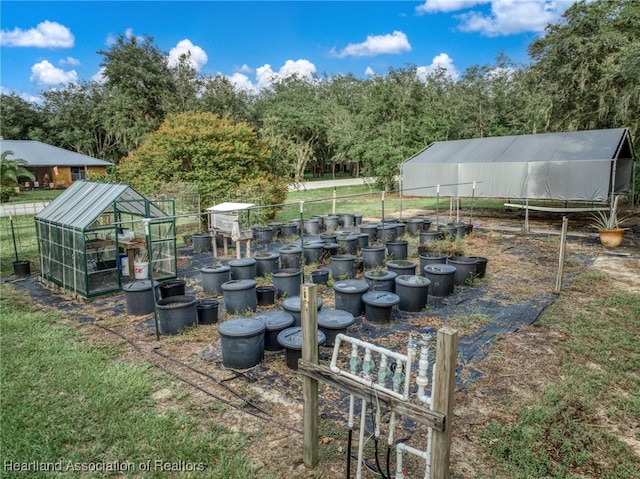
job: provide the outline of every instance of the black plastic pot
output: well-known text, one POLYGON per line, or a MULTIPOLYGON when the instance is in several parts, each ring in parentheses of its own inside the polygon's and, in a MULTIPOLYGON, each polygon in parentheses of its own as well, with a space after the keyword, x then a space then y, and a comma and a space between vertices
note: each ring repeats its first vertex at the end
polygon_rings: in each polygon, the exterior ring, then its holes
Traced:
POLYGON ((212 235, 209 233, 197 233, 192 235, 192 245, 194 253, 204 253, 212 251, 212 235))
POLYGON ((173 296, 181 296, 185 295, 185 290, 186 284, 185 280, 176 279, 164 282, 159 285, 160 295, 162 299, 167 298, 173 296))
POLYGON ((184 295, 160 299, 156 305, 157 309, 158 320, 160 327, 160 332, 164 335, 173 335, 178 333, 187 327, 197 325, 197 300, 194 296, 184 295))
MULTIPOLYGON (((302 343, 302 331, 301 327, 297 326, 285 329, 278 334, 277 339, 278 343, 286 350, 285 355, 285 362, 288 367, 293 370, 298 370, 298 361, 301 357, 302 343)), ((318 347, 326 341, 326 335, 320 330, 318 330, 318 347)))
POLYGON ((408 256, 408 241, 404 240, 396 240, 394 241, 390 241, 386 243, 386 248, 388 253, 393 259, 398 260, 406 260, 408 256))
POLYGON ((222 284, 230 280, 230 267, 227 265, 216 267, 205 267, 200 270, 201 274, 201 279, 203 291, 207 293, 212 293, 217 295, 222 294, 222 284))
POLYGON ((364 269, 369 269, 384 265, 384 262, 386 254, 385 247, 381 245, 372 245, 374 246, 362 247, 361 249, 361 253, 363 264, 364 269))
POLYGON ((302 270, 299 268, 282 268, 274 271, 271 278, 275 289, 276 298, 296 296, 300 294, 300 289, 302 281, 302 270))
POLYGON ((20 276, 22 277, 31 275, 30 274, 30 262, 26 260, 17 260, 19 261, 14 261, 13 264, 14 273, 16 276, 20 276))
POLYGON ((404 311, 415 312, 422 311, 427 304, 428 290, 430 284, 430 280, 422 276, 410 275, 402 275, 395 278, 396 293, 399 297, 400 301, 397 308, 404 311))
POLYGON ((264 359, 266 325, 263 321, 252 318, 240 318, 223 322, 218 329, 221 339, 221 343, 223 363, 225 367, 240 369, 247 369, 257 365, 264 359))
POLYGON ((218 309, 219 303, 217 300, 209 299, 200 299, 197 304, 197 310, 198 324, 203 325, 207 325, 214 324, 218 322, 218 309))
POLYGON ((364 316, 368 321, 376 323, 386 323, 390 321, 393 307, 400 303, 400 297, 396 294, 390 292, 372 291, 368 291, 361 297, 364 304, 364 316))
POLYGON ((351 279, 346 279, 348 280, 337 281, 334 285, 335 308, 349 312, 355 317, 360 316, 364 310, 364 305, 362 301, 362 295, 371 287, 365 280, 351 279))
POLYGON ((349 278, 353 278, 356 273, 356 269, 355 264, 356 256, 352 254, 338 254, 330 257, 331 270, 331 274, 334 280, 349 278))
POLYGON ((224 304, 226 310, 231 314, 238 314, 248 310, 256 311, 257 307, 256 281, 251 279, 245 279, 241 280, 230 280, 222 285, 224 304))
POLYGON ((322 270, 318 270, 311 272, 311 278, 313 283, 316 284, 327 284, 329 276, 329 270, 327 269, 320 269, 322 270))
POLYGON ((255 314, 253 318, 263 321, 266 327, 264 349, 268 351, 276 351, 284 349, 277 341, 277 337, 280 332, 285 329, 293 326, 294 322, 294 317, 286 311, 266 311, 255 314))
POLYGON ((418 266, 415 262, 407 260, 396 260, 386 261, 386 266, 389 271, 393 271, 399 275, 414 275, 416 271, 416 267, 418 266))
POLYGON ((266 285, 264 286, 260 286, 256 287, 257 304, 262 306, 274 304, 275 300, 275 286, 266 285))

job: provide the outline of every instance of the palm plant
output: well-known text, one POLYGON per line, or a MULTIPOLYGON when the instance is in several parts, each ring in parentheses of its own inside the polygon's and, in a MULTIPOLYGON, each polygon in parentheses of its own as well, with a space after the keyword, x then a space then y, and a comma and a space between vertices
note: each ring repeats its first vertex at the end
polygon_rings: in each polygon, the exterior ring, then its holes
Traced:
POLYGON ((27 178, 32 181, 35 181, 35 176, 29 171, 26 168, 28 164, 25 159, 9 159, 9 156, 14 154, 13 151, 8 150, 3 152, 0 157, 0 196, 2 201, 7 201, 15 189, 20 183, 20 178, 27 178))
POLYGON ((620 229, 620 227, 626 220, 626 218, 618 218, 618 201, 619 197, 616 197, 614 201, 613 206, 609 211, 597 211, 592 214, 593 222, 591 225, 599 231, 608 230, 615 230, 620 229))

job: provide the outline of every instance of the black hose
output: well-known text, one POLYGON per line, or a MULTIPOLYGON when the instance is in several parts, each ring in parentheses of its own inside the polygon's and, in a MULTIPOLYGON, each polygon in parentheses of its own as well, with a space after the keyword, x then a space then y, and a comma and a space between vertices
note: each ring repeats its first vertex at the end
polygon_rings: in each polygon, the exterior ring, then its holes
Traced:
POLYGON ((389 445, 388 444, 387 448, 386 467, 387 475, 389 479, 391 479, 390 466, 390 460, 391 446, 389 445))
POLYGON ((352 439, 353 430, 350 426, 348 434, 347 456, 346 478, 346 479, 350 479, 351 461, 352 439))

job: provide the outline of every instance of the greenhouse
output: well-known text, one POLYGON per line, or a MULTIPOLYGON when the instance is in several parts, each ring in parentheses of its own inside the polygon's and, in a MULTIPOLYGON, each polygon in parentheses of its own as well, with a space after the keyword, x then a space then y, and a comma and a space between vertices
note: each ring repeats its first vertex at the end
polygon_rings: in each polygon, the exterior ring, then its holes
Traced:
POLYGON ((42 274, 43 279, 79 297, 90 298, 120 291, 123 285, 133 280, 152 278, 158 280, 175 278, 177 274, 174 201, 152 202, 128 185, 80 180, 76 182, 55 200, 45 207, 35 218, 42 274))

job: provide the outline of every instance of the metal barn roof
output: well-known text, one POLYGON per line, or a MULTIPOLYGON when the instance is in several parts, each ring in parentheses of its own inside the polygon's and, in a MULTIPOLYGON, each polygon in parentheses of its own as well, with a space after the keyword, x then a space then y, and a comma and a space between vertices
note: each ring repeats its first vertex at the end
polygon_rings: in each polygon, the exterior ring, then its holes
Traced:
POLYGON ((118 210, 142 217, 161 218, 168 217, 163 211, 130 186, 125 184, 114 184, 81 180, 74 183, 57 198, 49 204, 39 213, 34 218, 39 221, 46 221, 78 230, 86 230, 104 211, 113 209, 113 205, 116 201, 118 210), (149 212, 146 210, 148 204, 149 212))
POLYGON ((482 138, 436 142, 405 161, 402 165, 403 192, 408 195, 435 195, 437 185, 443 185, 440 192, 444 195, 459 196, 471 196, 472 184, 477 184, 474 195, 484 197, 523 198, 604 201, 610 194, 627 191, 630 186, 633 168, 634 154, 628 128, 608 129, 482 138))

